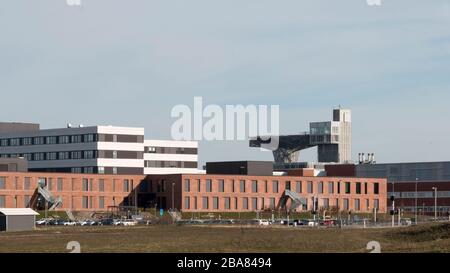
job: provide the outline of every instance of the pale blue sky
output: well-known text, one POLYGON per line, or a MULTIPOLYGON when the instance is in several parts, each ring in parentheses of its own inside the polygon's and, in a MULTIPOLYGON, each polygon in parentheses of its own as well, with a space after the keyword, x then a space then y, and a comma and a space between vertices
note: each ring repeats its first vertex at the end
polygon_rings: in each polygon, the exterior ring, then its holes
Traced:
MULTIPOLYGON (((449 136, 450 98, 450 0, 384 0, 382 7, 369 7, 364 0, 327 1, 267 0, 82 0, 82 7, 68 7, 63 0, 0 0, 0 62, 1 120, 39 122, 45 128, 60 127, 69 122, 88 125, 105 124, 146 127, 147 138, 169 138, 172 119, 169 111, 178 103, 192 105, 194 96, 203 96, 205 103, 224 104, 279 104, 281 111, 281 128, 283 133, 294 133, 307 130, 309 121, 330 120, 332 108, 340 104, 353 110, 354 156, 359 152, 374 152, 381 162, 450 160, 449 136)), ((247 142, 201 142, 200 161, 247 159, 272 159, 270 154, 247 148, 247 142)), ((304 153, 304 160, 314 160, 313 150, 304 153)))

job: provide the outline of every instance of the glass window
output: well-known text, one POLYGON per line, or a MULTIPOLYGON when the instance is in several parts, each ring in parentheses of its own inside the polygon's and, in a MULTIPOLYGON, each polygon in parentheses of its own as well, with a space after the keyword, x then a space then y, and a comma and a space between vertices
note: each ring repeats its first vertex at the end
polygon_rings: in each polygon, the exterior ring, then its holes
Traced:
POLYGON ((218 210, 219 208, 219 198, 217 197, 213 197, 213 209, 218 210))
POLYGON ((270 198, 270 207, 271 209, 275 209, 275 198, 270 198))
POLYGON ((205 210, 209 209, 208 198, 209 197, 203 197, 202 200, 202 209, 207 209, 205 210))
POLYGON ((351 192, 351 186, 350 182, 345 182, 345 194, 350 194, 351 192))
POLYGON ((230 210, 231 206, 230 208, 230 199, 231 198, 227 197, 225 198, 224 199, 224 206, 226 210, 230 210))
POLYGON ((313 193, 313 183, 312 181, 308 181, 307 186, 307 191, 309 194, 313 193))
POLYGON ((375 207, 378 211, 379 207, 379 199, 374 199, 374 209, 375 207))
MULTIPOLYGON (((104 181, 105 183, 104 179, 99 179, 99 190, 100 192, 104 192, 105 190, 105 186, 104 181)), ((142 184, 146 184, 144 180, 142 183, 142 184)))
POLYGON ((278 181, 273 181, 272 186, 273 193, 277 193, 279 192, 278 185, 278 181))
POLYGON ((82 199, 82 206, 84 209, 88 209, 89 207, 89 200, 87 196, 83 196, 82 199))
POLYGON ((5 189, 6 187, 6 178, 4 177, 0 177, 0 189, 5 189))
POLYGON ((257 193, 258 191, 258 181, 254 180, 252 182, 252 191, 253 193, 257 193))
POLYGON ((349 210, 349 199, 346 198, 342 201, 344 201, 344 208, 343 209, 347 211, 349 210))
POLYGON ((360 199, 355 199, 355 211, 360 211, 361 210, 360 203, 360 199))
POLYGON ((240 180, 240 192, 242 192, 242 193, 246 191, 245 186, 245 180, 240 180))
POLYGON ((28 146, 28 145, 32 145, 33 143, 33 139, 30 137, 25 137, 27 138, 23 138, 23 145, 28 146))
POLYGON ((329 207, 329 199, 328 198, 324 198, 323 201, 323 207, 326 209, 330 208, 329 207))
POLYGON ((323 182, 319 182, 318 188, 318 192, 321 194, 323 194, 324 190, 323 182))
POLYGON ((25 195, 24 198, 24 207, 29 207, 31 198, 31 196, 27 195, 25 195))
POLYGON ((330 194, 334 194, 334 182, 328 182, 328 193, 330 194))
POLYGON ((199 178, 197 181, 197 186, 198 192, 201 192, 201 181, 199 178))
POLYGON ((248 210, 249 208, 248 203, 248 199, 249 198, 246 197, 242 198, 243 204, 243 208, 244 210, 248 210))
POLYGON ((101 196, 99 198, 99 208, 102 209, 105 207, 105 197, 101 196))
POLYGON ((184 184, 184 188, 185 192, 190 192, 190 181, 189 179, 185 179, 184 184))
POLYGON ((258 199, 255 197, 253 197, 252 200, 252 210, 257 211, 258 209, 258 199))
POLYGON ((219 192, 224 192, 224 180, 218 180, 219 186, 219 192))
POLYGON ((89 187, 89 183, 88 179, 83 178, 82 181, 82 191, 88 191, 89 187))
POLYGON ((129 184, 129 179, 128 181, 127 179, 123 181, 123 190, 124 192, 128 192, 130 191, 129 184))
POLYGON ((379 183, 374 183, 374 194, 379 194, 379 183))
POLYGON ((63 180, 62 178, 58 178, 57 181, 57 191, 63 191, 63 180))
POLYGON ((184 208, 186 209, 190 209, 190 197, 185 197, 184 208))
POLYGON ((298 193, 302 193, 302 182, 300 181, 296 181, 296 192, 298 193))
POLYGON ((368 194, 368 190, 367 183, 366 181, 364 184, 364 194, 368 194))
POLYGON ((6 204, 6 196, 2 195, 0 195, 0 208, 5 208, 6 204))
POLYGON ((291 182, 290 181, 286 181, 285 184, 285 189, 287 190, 291 190, 291 182))
POLYGON ((361 194, 361 183, 360 182, 356 182, 356 194, 361 194))
POLYGON ((206 182, 206 192, 212 192, 212 181, 209 179, 207 179, 206 182))

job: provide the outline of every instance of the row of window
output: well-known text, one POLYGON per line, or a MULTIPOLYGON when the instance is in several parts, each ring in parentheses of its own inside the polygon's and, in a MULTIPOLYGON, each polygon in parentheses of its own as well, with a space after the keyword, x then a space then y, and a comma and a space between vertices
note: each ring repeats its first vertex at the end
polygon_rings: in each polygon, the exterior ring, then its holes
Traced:
MULTIPOLYGON (((368 188, 370 184, 373 188, 373 194, 379 194, 379 183, 355 182, 354 192, 352 192, 351 182, 322 182, 314 183, 311 181, 306 182, 306 183, 306 192, 311 194, 316 192, 321 194, 325 193, 325 183, 327 183, 327 193, 332 194, 336 193, 341 195, 341 187, 344 186, 342 193, 347 194, 368 194, 368 188)), ((268 193, 269 191, 269 181, 263 181, 251 180, 251 189, 247 189, 248 183, 244 180, 239 180, 238 186, 233 179, 232 181, 226 181, 230 184, 231 192, 236 192, 239 186, 239 192, 245 193, 249 190, 253 193, 263 192, 268 193)), ((217 185, 218 192, 225 192, 225 180, 221 179, 215 180, 207 179, 204 184, 204 188, 206 192, 212 192, 213 186, 213 182, 218 184, 217 185)), ((298 193, 303 193, 303 181, 295 181, 293 186, 292 181, 285 181, 284 188, 286 190, 292 190, 298 193)), ((184 192, 191 192, 192 182, 190 179, 185 179, 184 184, 184 192)), ((272 193, 278 193, 280 185, 279 181, 271 181, 272 185, 272 193)), ((198 179, 194 183, 198 192, 202 192, 202 182, 198 179)))
POLYGON ((98 151, 86 150, 88 151, 76 151, 54 152, 46 152, 34 153, 12 154, 0 154, 0 158, 15 158, 22 157, 30 161, 40 161, 63 160, 69 160, 90 159, 94 159, 98 157, 98 151))
MULTIPOLYGON (((105 209, 106 207, 106 203, 105 201, 106 197, 102 196, 97 197, 91 196, 82 196, 81 198, 82 208, 85 209, 93 209, 95 204, 95 199, 99 200, 98 201, 97 204, 96 209, 105 209)), ((13 204, 12 206, 16 208, 19 207, 28 207, 30 203, 31 197, 32 196, 26 195, 24 196, 23 197, 23 204, 19 204, 17 196, 16 195, 13 199, 13 204)), ((0 208, 2 208, 6 207, 6 196, 4 195, 0 195, 0 208)), ((59 208, 64 207, 64 205, 66 200, 61 196, 58 197, 62 199, 62 203, 59 208)), ((116 201, 114 196, 112 199, 112 204, 110 205, 116 206, 116 201)), ((117 198, 118 203, 122 202, 123 198, 117 198)), ((73 206, 73 196, 71 201, 73 206)))
POLYGON ((147 161, 146 159, 145 163, 144 161, 145 167, 152 168, 197 168, 197 162, 187 161, 147 161))
MULTIPOLYGON (((416 197, 416 193, 415 191, 411 191, 409 192, 397 192, 393 193, 389 191, 388 196, 395 196, 395 198, 403 198, 407 199, 416 197)), ((434 191, 432 190, 430 191, 418 191, 417 193, 417 197, 420 198, 434 198, 435 196, 434 191)), ((437 198, 450 198, 450 191, 437 191, 437 198)))
POLYGON ((187 148, 169 147, 145 147, 145 153, 149 153, 166 154, 192 154, 196 155, 198 153, 198 149, 196 148, 187 148))
MULTIPOLYGON (((216 210, 241 210, 239 209, 257 211, 264 210, 275 209, 277 205, 275 198, 244 197, 239 198, 237 197, 201 197, 201 208, 198 203, 198 197, 192 197, 186 196, 184 199, 184 209, 189 210, 199 210, 197 209, 207 210, 211 209, 216 210), (240 207, 238 202, 240 198, 240 207), (222 204, 220 207, 218 203, 222 204)), ((350 202, 353 201, 353 211, 369 211, 374 208, 379 209, 379 199, 374 199, 371 207, 370 199, 365 199, 365 207, 362 209, 361 199, 350 199, 346 198, 342 199, 342 205, 339 199, 331 200, 328 198, 324 198, 316 205, 316 209, 321 209, 319 208, 327 209, 333 206, 347 211, 351 209, 350 202)), ((308 204, 302 205, 302 210, 308 210, 308 204)), ((313 205, 311 201, 309 209, 313 209, 313 205)))
MULTIPOLYGON (((61 178, 39 178, 36 183, 46 186, 49 191, 55 191, 59 192, 67 190, 64 185, 68 186, 64 182, 65 179, 61 178)), ((98 179, 96 184, 93 179, 82 178, 82 191, 89 192, 94 191, 105 192, 105 179, 98 179), (94 184, 97 186, 94 188, 94 184)), ((23 187, 18 177, 13 181, 15 190, 32 190, 31 182, 31 178, 27 177, 24 178, 23 187)), ((121 189, 124 192, 130 192, 134 187, 134 181, 127 179, 122 180, 121 189)), ((6 177, 0 177, 0 190, 6 190, 6 177)), ((114 179, 112 185, 111 192, 115 192, 120 189, 115 187, 118 185, 119 180, 114 179)), ((71 179, 70 190, 75 192, 76 188, 77 179, 71 179)))
POLYGON ((85 134, 81 135, 51 136, 28 137, 18 138, 0 139, 0 146, 4 147, 13 146, 18 146, 41 145, 65 144, 78 143, 83 143, 96 142, 98 138, 98 134, 85 134))

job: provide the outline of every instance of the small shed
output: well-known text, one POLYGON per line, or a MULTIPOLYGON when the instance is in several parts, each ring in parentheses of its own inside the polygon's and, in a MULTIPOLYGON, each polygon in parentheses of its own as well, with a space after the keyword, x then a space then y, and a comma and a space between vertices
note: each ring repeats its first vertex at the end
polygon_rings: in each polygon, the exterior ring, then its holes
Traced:
POLYGON ((0 208, 0 231, 24 231, 33 230, 35 227, 35 221, 36 215, 40 214, 29 208, 0 208))

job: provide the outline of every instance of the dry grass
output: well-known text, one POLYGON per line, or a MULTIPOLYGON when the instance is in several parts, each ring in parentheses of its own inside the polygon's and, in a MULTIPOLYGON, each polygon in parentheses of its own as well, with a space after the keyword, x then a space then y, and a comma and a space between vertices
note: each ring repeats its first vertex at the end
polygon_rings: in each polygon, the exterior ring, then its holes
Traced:
POLYGON ((310 253, 361 252, 367 252, 366 247, 367 243, 374 240, 380 242, 382 252, 450 252, 450 224, 431 225, 396 229, 385 228, 381 229, 327 229, 252 227, 226 227, 174 226, 170 225, 131 227, 86 227, 42 228, 32 232, 0 233, 0 252, 70 252, 65 248, 69 241, 80 241, 82 252, 199 252, 203 253, 218 252, 232 253, 241 252, 306 252, 310 253))

